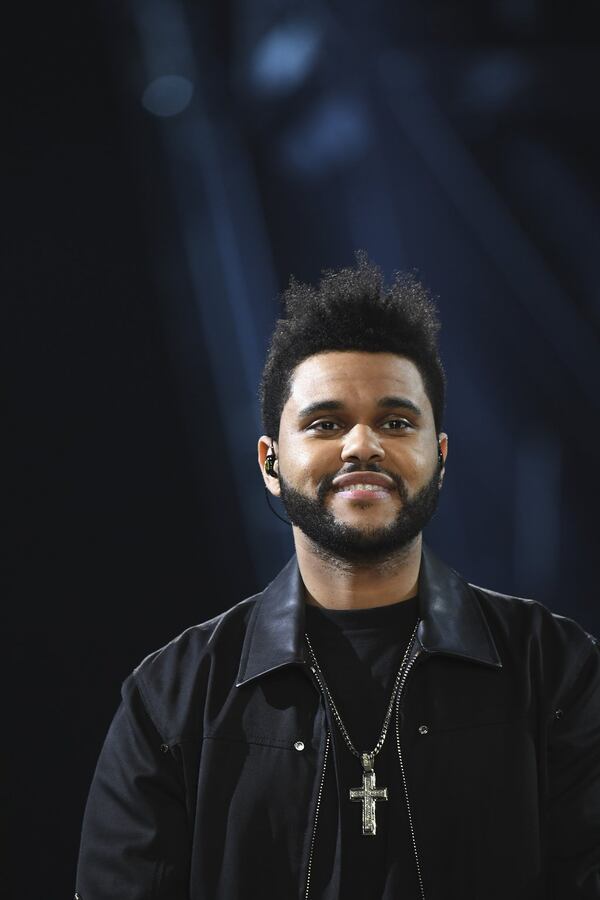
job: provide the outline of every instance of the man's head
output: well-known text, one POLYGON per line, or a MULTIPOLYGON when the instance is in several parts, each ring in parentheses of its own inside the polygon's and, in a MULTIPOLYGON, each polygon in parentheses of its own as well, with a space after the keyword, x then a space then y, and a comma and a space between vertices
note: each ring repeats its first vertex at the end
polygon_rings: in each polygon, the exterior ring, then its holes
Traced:
POLYGON ((438 320, 429 294, 412 276, 397 276, 393 285, 386 290, 380 271, 359 255, 357 268, 326 273, 317 288, 292 283, 284 295, 287 316, 278 322, 266 362, 260 392, 265 433, 259 441, 259 463, 263 466, 270 446, 277 458, 274 477, 263 470, 266 487, 283 501, 292 522, 322 553, 364 565, 390 557, 412 541, 435 511, 446 451, 446 437, 441 431, 445 382, 437 347, 438 320), (357 490, 356 484, 371 482, 371 486, 357 490))

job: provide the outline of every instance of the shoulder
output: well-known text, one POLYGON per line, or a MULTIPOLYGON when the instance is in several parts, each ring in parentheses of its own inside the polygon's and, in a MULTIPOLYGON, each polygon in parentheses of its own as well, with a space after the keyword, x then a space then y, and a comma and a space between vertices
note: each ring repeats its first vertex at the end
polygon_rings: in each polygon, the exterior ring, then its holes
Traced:
POLYGON ((597 639, 586 631, 574 620, 553 612, 541 602, 531 599, 508 595, 469 583, 487 617, 495 620, 497 624, 505 629, 522 629, 546 639, 555 639, 562 642, 570 643, 589 649, 598 644, 597 639))
POLYGON ((213 653, 217 645, 227 642, 235 641, 236 637, 243 637, 250 614, 260 594, 256 594, 242 601, 214 618, 190 627, 161 647, 147 655, 132 672, 141 680, 154 680, 163 677, 173 671, 181 673, 190 668, 195 668, 203 656, 213 653))
POLYGON ((585 670, 598 667, 600 660, 600 645, 596 637, 590 634, 574 620, 553 612, 539 601, 504 594, 475 585, 470 584, 487 621, 502 658, 526 662, 530 670, 536 671, 539 677, 554 687, 554 692, 560 694, 574 684, 585 670))
POLYGON ((223 679, 229 669, 234 682, 250 615, 260 594, 256 594, 242 601, 214 618, 190 627, 161 647, 147 655, 135 668, 122 685, 122 695, 125 703, 136 702, 133 697, 139 697, 159 733, 171 740, 178 738, 191 728, 198 728, 198 713, 201 709, 211 674, 217 664, 223 679))

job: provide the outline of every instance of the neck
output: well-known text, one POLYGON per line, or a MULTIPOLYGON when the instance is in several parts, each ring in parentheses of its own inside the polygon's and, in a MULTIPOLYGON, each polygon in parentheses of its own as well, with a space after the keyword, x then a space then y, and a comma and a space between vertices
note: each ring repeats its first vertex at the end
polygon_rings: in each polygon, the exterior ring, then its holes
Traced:
POLYGON ((391 558, 372 564, 358 565, 326 555, 298 529, 294 526, 294 537, 299 569, 304 584, 307 603, 331 609, 365 609, 388 605, 411 598, 417 594, 422 544, 421 535, 391 558))

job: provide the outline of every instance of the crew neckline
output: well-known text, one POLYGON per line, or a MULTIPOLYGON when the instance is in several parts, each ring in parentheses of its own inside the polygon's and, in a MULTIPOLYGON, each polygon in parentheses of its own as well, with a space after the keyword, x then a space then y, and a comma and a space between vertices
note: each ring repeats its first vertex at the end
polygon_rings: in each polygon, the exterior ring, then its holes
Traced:
POLYGON ((356 609, 334 609, 306 604, 306 616, 307 622, 325 619, 342 627, 372 628, 385 626, 406 618, 413 619, 418 615, 419 603, 418 594, 410 598, 390 604, 368 608, 356 609))

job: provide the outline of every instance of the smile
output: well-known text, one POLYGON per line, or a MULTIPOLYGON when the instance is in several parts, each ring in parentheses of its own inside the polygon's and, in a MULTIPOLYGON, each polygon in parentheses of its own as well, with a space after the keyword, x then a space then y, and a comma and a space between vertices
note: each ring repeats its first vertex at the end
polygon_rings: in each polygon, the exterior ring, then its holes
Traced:
POLYGON ((336 493, 353 493, 358 491, 362 492, 377 493, 389 493, 389 491, 381 485, 368 483, 353 483, 342 487, 337 490, 336 493))
POLYGON ((357 483, 346 485, 334 492, 335 494, 343 499, 352 500, 363 500, 371 501, 386 500, 391 498, 391 491, 381 485, 357 483))
POLYGON ((395 490, 395 485, 392 479, 386 474, 363 471, 344 474, 333 479, 332 486, 335 491, 345 495, 354 494, 358 492, 364 493, 369 492, 374 498, 380 496, 388 496, 390 492, 395 490))

